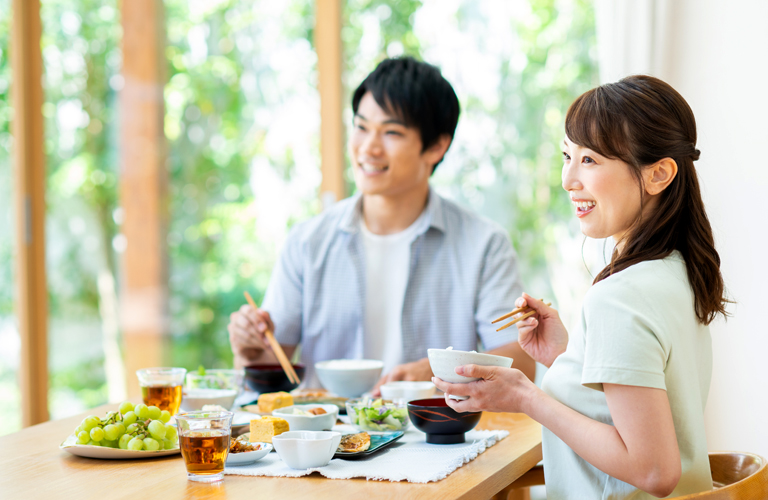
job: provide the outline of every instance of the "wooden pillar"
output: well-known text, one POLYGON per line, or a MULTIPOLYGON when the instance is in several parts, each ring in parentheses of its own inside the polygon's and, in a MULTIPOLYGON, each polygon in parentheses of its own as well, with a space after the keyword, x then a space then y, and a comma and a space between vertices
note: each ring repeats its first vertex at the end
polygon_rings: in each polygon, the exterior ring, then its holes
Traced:
POLYGON ((42 106, 43 102, 40 5, 39 0, 13 0, 12 37, 11 44, 13 121, 16 228, 16 268, 17 296, 16 305, 21 343, 20 378, 22 418, 22 425, 26 427, 48 420, 47 295, 45 264, 45 162, 42 106))
POLYGON ((122 0, 123 49, 123 70, 124 86, 120 94, 121 138, 120 165, 120 195, 124 216, 122 231, 127 243, 122 260, 122 284, 120 302, 120 313, 125 351, 125 361, 129 398, 136 399, 140 394, 135 372, 139 368, 163 366, 166 358, 167 323, 167 275, 166 232, 168 215, 167 196, 166 144, 164 133, 164 111, 163 90, 165 82, 165 43, 163 0, 122 0))
POLYGON ((342 118, 342 52, 341 29, 341 0, 316 0, 315 46, 318 58, 318 75, 321 115, 321 167, 322 173, 321 198, 324 208, 346 196, 344 173, 345 166, 344 147, 344 130, 342 118))

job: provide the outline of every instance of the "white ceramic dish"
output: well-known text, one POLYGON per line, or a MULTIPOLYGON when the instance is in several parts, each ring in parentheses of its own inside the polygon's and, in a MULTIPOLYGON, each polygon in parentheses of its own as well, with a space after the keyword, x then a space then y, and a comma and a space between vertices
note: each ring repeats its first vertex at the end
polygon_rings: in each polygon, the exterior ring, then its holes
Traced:
MULTIPOLYGON (((261 449, 249 452, 233 453, 228 453, 226 461, 226 466, 237 466, 248 465, 254 463, 267 455, 272 451, 273 447, 270 443, 251 443, 261 445, 261 449)), ((246 433, 246 438, 249 436, 246 433)))
POLYGON ((406 402, 419 399, 425 399, 433 397, 437 389, 431 381, 394 381, 383 385, 380 387, 382 398, 395 401, 401 400, 406 402))
POLYGON ((272 438, 274 448, 285 464, 294 469, 304 469, 324 466, 328 464, 336 451, 342 436, 340 432, 330 431, 288 431, 272 438))
POLYGON ((325 389, 339 396, 350 398, 359 397, 373 388, 380 377, 383 366, 383 362, 379 360, 362 360, 340 359, 338 360, 331 360, 315 363, 315 367, 319 380, 325 389))
POLYGON ((233 389, 216 389, 194 388, 192 389, 184 388, 182 394, 181 411, 191 411, 200 410, 206 405, 218 405, 228 410, 231 409, 237 396, 237 390, 233 389))
POLYGON ((339 408, 335 405, 325 404, 307 404, 303 405, 296 405, 275 409, 272 413, 273 416, 279 417, 285 419, 288 423, 291 431, 318 431, 331 430, 332 426, 336 423, 339 408), (293 413, 297 409, 306 411, 318 407, 323 408, 327 413, 318 415, 304 415, 293 413))
POLYGON ((176 448, 168 450, 146 451, 124 450, 99 446, 85 445, 77 444, 77 436, 71 435, 60 445, 60 449, 77 456, 90 458, 107 459, 141 459, 154 458, 176 454, 180 454, 180 449, 176 448))
MULTIPOLYGON (((470 364, 485 366, 496 366, 510 368, 513 361, 511 358, 481 353, 464 351, 449 349, 428 349, 428 357, 431 368, 435 376, 447 382, 454 383, 469 383, 478 380, 478 378, 468 377, 462 376, 455 373, 455 368, 459 366, 470 364)), ((458 400, 467 399, 463 396, 449 395, 450 398, 458 400)))

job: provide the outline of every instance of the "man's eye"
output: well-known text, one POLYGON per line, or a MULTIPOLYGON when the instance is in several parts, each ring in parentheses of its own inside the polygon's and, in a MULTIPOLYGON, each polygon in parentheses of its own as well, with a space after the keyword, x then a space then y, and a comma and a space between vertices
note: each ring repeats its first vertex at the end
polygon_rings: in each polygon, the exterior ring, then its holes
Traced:
POLYGON ((364 126, 363 125, 358 123, 358 124, 355 125, 355 128, 359 130, 364 131, 366 130, 364 126))
POLYGON ((404 135, 401 132, 393 130, 390 130, 386 132, 387 135, 400 136, 404 135))

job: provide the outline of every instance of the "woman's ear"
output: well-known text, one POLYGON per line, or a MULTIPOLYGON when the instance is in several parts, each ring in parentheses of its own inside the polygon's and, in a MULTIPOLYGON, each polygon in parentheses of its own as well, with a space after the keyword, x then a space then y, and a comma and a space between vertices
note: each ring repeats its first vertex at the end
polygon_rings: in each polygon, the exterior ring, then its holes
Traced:
POLYGON ((677 163, 672 158, 665 158, 646 168, 645 183, 645 191, 650 195, 657 195, 667 188, 677 175, 678 169, 677 163))

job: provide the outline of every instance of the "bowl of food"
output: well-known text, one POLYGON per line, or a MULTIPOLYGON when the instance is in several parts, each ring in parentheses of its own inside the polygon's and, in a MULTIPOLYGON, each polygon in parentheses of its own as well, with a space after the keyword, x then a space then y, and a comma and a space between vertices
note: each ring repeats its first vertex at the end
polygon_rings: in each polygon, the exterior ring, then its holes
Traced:
MULTIPOLYGON (((290 381, 284 371, 281 365, 277 364, 258 364, 249 366, 245 368, 245 384, 251 390, 260 393, 289 392, 299 386, 290 381)), ((296 364, 293 367, 298 377, 303 380, 305 369, 304 365, 296 364)))
POLYGON ((347 414, 349 417, 350 423, 356 426, 361 430, 379 432, 394 432, 404 430, 408 427, 409 421, 407 409, 405 403, 379 399, 361 398, 363 399, 349 400, 346 403, 347 414))
POLYGON ((233 389, 239 391, 243 388, 244 373, 244 369, 210 369, 206 370, 201 368, 194 372, 187 372, 184 387, 188 389, 233 389))
POLYGON ((233 407, 238 391, 234 389, 206 389, 200 388, 188 389, 184 388, 182 392, 181 411, 190 411, 203 410, 205 406, 213 405, 218 406, 228 411, 233 407))
POLYGON ((394 381, 382 385, 380 388, 382 398, 397 401, 402 401, 407 402, 412 400, 429 398, 435 395, 436 389, 435 385, 429 381, 394 381))
POLYGON ((305 405, 296 405, 275 409, 272 413, 273 416, 282 418, 289 423, 289 428, 293 431, 298 431, 302 430, 311 431, 317 431, 330 430, 335 423, 338 416, 338 406, 331 404, 309 404, 305 405))
MULTIPOLYGON (((455 369, 460 366, 471 364, 486 366, 495 366, 507 368, 511 367, 513 361, 512 358, 482 353, 478 353, 474 351, 462 351, 449 348, 445 349, 428 349, 428 357, 431 368, 435 376, 449 383, 469 383, 478 380, 479 378, 467 377, 456 374, 455 369)), ((449 395, 450 398, 458 400, 466 399, 466 396, 461 396, 449 395)))
POLYGON ((412 401, 407 404, 408 415, 415 428, 426 433, 426 442, 433 444, 453 444, 465 442, 465 433, 474 428, 480 420, 482 412, 471 412, 459 413, 448 406, 444 398, 431 398, 412 401))
POLYGON ((230 440, 230 448, 226 460, 226 466, 238 466, 251 464, 266 456, 274 447, 268 443, 252 443, 249 439, 249 434, 245 434, 230 440))
POLYGON ((294 469, 304 469, 324 466, 328 464, 339 446, 342 436, 340 432, 328 431, 288 431, 273 437, 272 440, 274 448, 285 464, 294 469))
POLYGON ((362 359, 358 360, 348 359, 337 359, 315 363, 315 367, 318 378, 325 389, 339 396, 350 398, 357 398, 373 388, 380 377, 383 366, 383 362, 379 360, 362 359))

